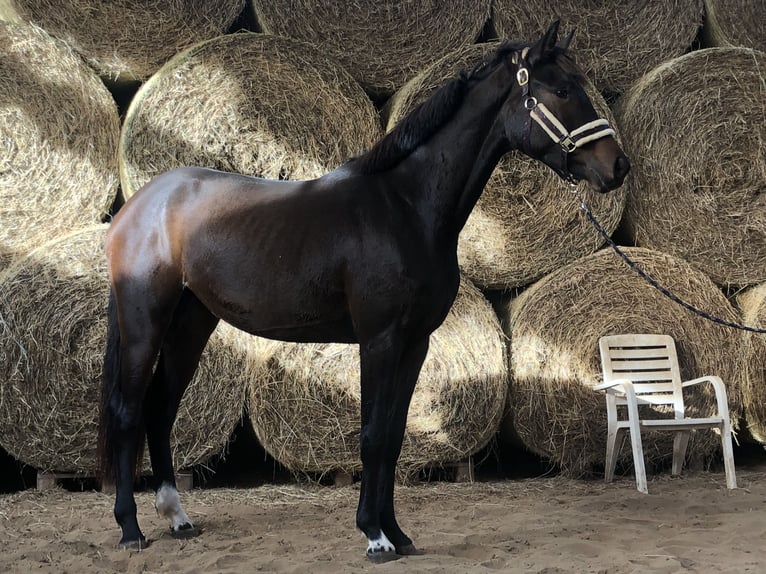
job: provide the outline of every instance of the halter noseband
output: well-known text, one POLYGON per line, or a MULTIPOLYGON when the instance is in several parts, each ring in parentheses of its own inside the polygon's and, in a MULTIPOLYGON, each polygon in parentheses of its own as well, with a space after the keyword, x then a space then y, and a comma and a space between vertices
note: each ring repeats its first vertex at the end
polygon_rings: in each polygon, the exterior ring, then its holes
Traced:
MULTIPOLYGON (((525 48, 520 52, 513 53, 512 62, 517 65, 516 80, 522 91, 522 101, 525 109, 529 111, 530 118, 534 120, 562 150, 562 167, 558 170, 562 176, 571 183, 575 183, 575 178, 568 169, 567 155, 588 143, 602 138, 615 135, 615 131, 609 127, 608 120, 601 118, 588 122, 570 132, 552 112, 542 103, 538 102, 536 98, 530 95, 529 74, 526 62, 526 58, 529 48, 525 48)), ((531 124, 528 124, 525 140, 528 141, 531 124)))

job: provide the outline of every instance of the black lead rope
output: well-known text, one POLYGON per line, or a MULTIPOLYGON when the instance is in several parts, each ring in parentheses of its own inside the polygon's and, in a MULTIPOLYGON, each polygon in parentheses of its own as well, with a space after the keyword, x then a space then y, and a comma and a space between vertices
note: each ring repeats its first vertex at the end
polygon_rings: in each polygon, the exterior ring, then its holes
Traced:
POLYGON ((611 238, 592 213, 575 187, 571 189, 579 201, 581 208, 591 223, 610 246, 623 260, 623 261, 651 285, 668 298, 692 312, 706 319, 718 324, 728 327, 756 333, 766 333, 766 329, 758 328, 729 321, 713 315, 695 306, 680 298, 658 282, 646 272, 635 262, 629 258, 611 238))

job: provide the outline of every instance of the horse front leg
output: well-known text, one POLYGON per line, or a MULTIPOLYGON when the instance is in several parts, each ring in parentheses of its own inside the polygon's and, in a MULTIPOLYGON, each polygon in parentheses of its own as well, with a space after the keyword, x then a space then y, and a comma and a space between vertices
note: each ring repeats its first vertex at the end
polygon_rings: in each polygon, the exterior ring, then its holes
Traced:
POLYGON ((357 525, 368 538, 367 556, 373 562, 383 562, 397 558, 401 554, 412 554, 417 553, 411 541, 399 527, 394 512, 394 487, 396 463, 400 454, 411 396, 428 348, 428 337, 406 347, 402 335, 393 331, 388 331, 367 344, 360 346, 361 368, 361 420, 360 449, 363 468, 359 504, 357 512, 357 525))

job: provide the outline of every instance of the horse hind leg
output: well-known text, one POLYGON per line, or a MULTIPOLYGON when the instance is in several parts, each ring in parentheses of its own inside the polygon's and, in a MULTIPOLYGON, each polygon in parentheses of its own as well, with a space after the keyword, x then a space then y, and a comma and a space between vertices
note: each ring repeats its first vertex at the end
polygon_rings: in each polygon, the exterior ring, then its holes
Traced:
POLYGON ((219 320, 189 291, 185 290, 177 307, 163 341, 155 374, 144 401, 147 437, 156 490, 155 507, 158 513, 169 519, 172 536, 179 538, 189 538, 199 534, 181 505, 176 483, 170 444, 170 435, 182 397, 196 370, 205 345, 219 320))
POLYGON ((134 493, 134 481, 143 450, 145 425, 143 409, 143 401, 163 335, 180 292, 174 296, 167 292, 164 297, 149 298, 150 286, 137 283, 114 285, 110 297, 107 353, 105 357, 104 380, 100 429, 102 460, 102 471, 106 477, 114 473, 116 492, 114 515, 122 531, 120 547, 141 549, 149 544, 138 526, 134 493))

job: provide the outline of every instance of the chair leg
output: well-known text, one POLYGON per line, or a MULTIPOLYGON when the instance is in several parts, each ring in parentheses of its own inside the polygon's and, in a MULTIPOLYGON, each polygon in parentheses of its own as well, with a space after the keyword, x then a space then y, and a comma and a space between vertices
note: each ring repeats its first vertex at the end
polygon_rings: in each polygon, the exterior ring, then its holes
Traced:
MULTIPOLYGON (((613 428, 608 429, 606 450, 605 473, 605 482, 609 483, 613 481, 618 455, 621 449, 617 449, 617 440, 619 436, 624 440, 624 433, 620 432, 620 431, 625 429, 613 428)), ((622 445, 622 440, 619 444, 622 445)))
POLYGON ((727 488, 736 490, 737 486, 733 450, 730 425, 727 419, 724 419, 721 430, 721 435, 724 461, 727 484, 727 488))
POLYGON ((686 452, 690 436, 690 431, 686 430, 687 431, 680 431, 675 434, 673 450, 672 473, 673 476, 677 476, 681 474, 684 462, 686 452))
POLYGON ((648 494, 648 490, 643 452, 641 435, 636 398, 634 393, 630 392, 627 394, 629 425, 634 463, 634 467, 636 479, 637 489, 644 494, 648 494))

